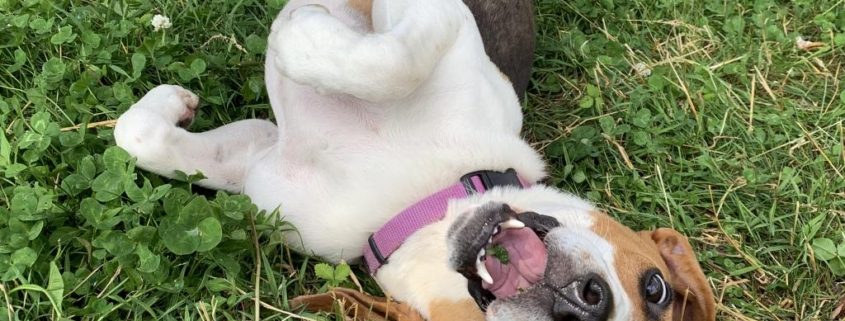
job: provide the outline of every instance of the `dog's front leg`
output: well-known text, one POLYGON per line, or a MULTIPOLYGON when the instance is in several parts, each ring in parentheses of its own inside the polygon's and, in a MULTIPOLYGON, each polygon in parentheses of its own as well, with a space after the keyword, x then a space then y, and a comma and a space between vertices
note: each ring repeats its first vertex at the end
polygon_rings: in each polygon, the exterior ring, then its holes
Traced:
POLYGON ((191 121, 198 103, 198 96, 178 86, 162 85, 151 90, 118 119, 114 134, 117 145, 123 148, 136 158, 139 167, 164 176, 173 177, 176 171, 192 174, 200 171, 206 178, 197 183, 202 186, 241 193, 245 171, 252 162, 276 142, 278 130, 274 124, 268 121, 255 119, 239 121, 203 133, 191 133, 177 125, 185 125, 191 121))
POLYGON ((282 74, 299 83, 311 86, 324 93, 339 93, 348 94, 369 101, 383 101, 404 97, 413 92, 431 73, 442 56, 453 44, 461 27, 467 20, 459 6, 459 1, 440 0, 412 1, 399 0, 394 2, 377 0, 372 9, 373 19, 376 23, 376 32, 365 34, 354 31, 321 6, 309 5, 295 9, 276 26, 270 36, 268 54, 282 74))

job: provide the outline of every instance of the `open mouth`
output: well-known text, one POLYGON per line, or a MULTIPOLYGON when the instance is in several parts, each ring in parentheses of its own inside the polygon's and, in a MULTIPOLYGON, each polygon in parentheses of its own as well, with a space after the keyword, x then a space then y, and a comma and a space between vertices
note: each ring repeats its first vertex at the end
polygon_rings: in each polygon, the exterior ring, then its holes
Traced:
POLYGON ((538 282, 543 276, 546 264, 546 249, 544 243, 534 231, 526 227, 521 222, 517 224, 510 223, 511 227, 500 226, 499 231, 491 237, 488 245, 479 252, 476 267, 477 273, 482 280, 482 288, 489 291, 498 298, 509 297, 538 282), (513 227, 519 225, 523 227, 513 227))
POLYGON ((553 218, 531 212, 509 215, 492 228, 483 228, 480 232, 485 235, 476 239, 487 240, 470 245, 469 252, 476 253, 474 260, 464 259, 465 265, 470 262, 475 262, 470 266, 463 266, 459 270, 468 280, 468 290, 482 310, 486 310, 487 305, 494 300, 506 298, 517 294, 542 280, 545 272, 547 259, 547 250, 543 240, 548 231, 560 224, 553 218))

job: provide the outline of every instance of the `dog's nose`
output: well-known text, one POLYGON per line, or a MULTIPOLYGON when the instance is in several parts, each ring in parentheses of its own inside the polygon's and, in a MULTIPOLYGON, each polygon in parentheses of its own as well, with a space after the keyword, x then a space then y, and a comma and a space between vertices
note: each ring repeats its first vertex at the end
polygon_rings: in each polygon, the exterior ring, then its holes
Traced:
POLYGON ((596 274, 590 274, 580 278, 566 286, 555 290, 555 296, 552 314, 555 321, 607 321, 613 306, 613 297, 608 283, 600 276, 596 274))

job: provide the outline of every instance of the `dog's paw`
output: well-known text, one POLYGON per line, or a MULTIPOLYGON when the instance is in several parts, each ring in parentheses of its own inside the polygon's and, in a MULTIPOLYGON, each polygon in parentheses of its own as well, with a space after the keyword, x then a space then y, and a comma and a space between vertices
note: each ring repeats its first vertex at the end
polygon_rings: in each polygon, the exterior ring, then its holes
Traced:
POLYGON ((126 112, 119 117, 115 126, 114 135, 116 143, 138 159, 138 164, 153 168, 156 164, 167 161, 167 151, 172 142, 172 135, 178 127, 187 127, 193 119, 200 99, 194 94, 180 86, 170 85, 160 85, 151 90, 137 102, 126 112))
POLYGON ((180 127, 186 128, 192 123, 199 100, 198 96, 188 90, 176 85, 159 85, 148 92, 144 97, 131 107, 131 109, 137 109, 156 114, 164 118, 165 122, 171 125, 176 125, 180 127))
POLYGON ((351 45, 352 39, 347 26, 330 14, 326 8, 318 5, 308 5, 293 10, 290 14, 290 18, 271 32, 268 54, 272 53, 274 65, 282 74, 302 84, 317 88, 322 87, 322 79, 341 69, 338 65, 344 54, 339 48, 351 45))

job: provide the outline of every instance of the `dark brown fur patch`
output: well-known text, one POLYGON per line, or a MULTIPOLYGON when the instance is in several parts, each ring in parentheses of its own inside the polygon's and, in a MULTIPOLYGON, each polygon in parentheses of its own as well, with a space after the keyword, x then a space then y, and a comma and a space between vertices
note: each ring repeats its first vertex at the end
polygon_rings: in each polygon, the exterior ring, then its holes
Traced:
POLYGON ((529 84, 532 71, 535 43, 535 31, 532 0, 463 0, 473 14, 484 44, 485 50, 490 59, 511 82, 518 97, 521 101, 529 84))

